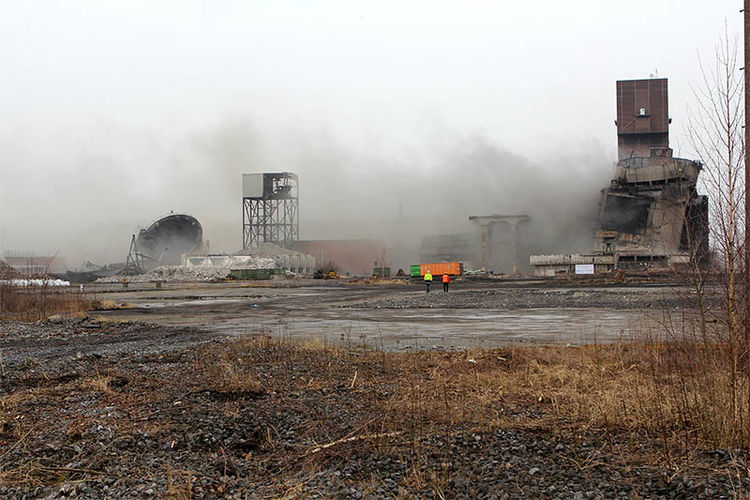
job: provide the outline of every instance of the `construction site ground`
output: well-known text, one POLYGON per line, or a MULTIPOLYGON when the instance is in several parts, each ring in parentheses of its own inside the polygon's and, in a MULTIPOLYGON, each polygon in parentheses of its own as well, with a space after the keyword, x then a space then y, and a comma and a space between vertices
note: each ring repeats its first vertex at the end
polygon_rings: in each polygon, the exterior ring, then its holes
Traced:
POLYGON ((501 350, 452 351, 464 347, 493 348, 521 344, 550 343, 566 345, 633 341, 677 322, 692 305, 684 288, 667 285, 582 283, 543 281, 460 281, 445 295, 437 282, 428 296, 421 283, 367 284, 337 281, 290 281, 193 284, 86 285, 85 292, 107 308, 82 319, 52 319, 32 324, 0 321, 0 496, 4 498, 219 498, 616 498, 714 498, 748 495, 750 478, 732 450, 693 450, 683 460, 661 454, 658 436, 636 436, 603 429, 550 425, 551 405, 543 398, 502 397, 491 408, 463 407, 461 393, 438 395, 418 392, 433 383, 439 369, 450 377, 478 377, 479 371, 500 369, 513 353, 501 350), (303 347, 295 339, 314 339, 303 347))
POLYGON ((108 319, 150 322, 165 325, 195 327, 212 334, 235 335, 266 333, 294 338, 315 338, 330 342, 357 341, 361 344, 391 350, 437 348, 498 347, 514 344, 554 343, 581 344, 628 341, 657 333, 670 311, 679 311, 692 304, 689 289, 669 284, 636 283, 567 282, 548 280, 465 280, 453 283, 445 294, 440 283, 433 283, 429 294, 425 292, 425 285, 417 280, 380 284, 372 284, 348 280, 296 280, 212 283, 163 283, 159 289, 153 284, 98 284, 87 287, 87 293, 117 307, 97 313, 108 319))

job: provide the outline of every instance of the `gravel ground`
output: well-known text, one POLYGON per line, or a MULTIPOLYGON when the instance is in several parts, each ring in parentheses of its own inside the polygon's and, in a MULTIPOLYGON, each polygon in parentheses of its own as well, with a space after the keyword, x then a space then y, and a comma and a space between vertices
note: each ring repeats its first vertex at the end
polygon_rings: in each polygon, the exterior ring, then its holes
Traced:
POLYGON ((461 290, 457 287, 445 294, 438 283, 429 293, 417 293, 356 302, 346 307, 385 309, 442 308, 528 309, 533 308, 599 308, 622 309, 654 309, 659 310, 695 307, 695 299, 683 291, 660 288, 591 288, 569 289, 531 288, 514 288, 471 290, 461 290))
POLYGON ((76 359, 82 356, 97 357, 112 355, 140 353, 145 354, 166 352, 176 349, 182 349, 187 344, 199 344, 211 340, 211 335, 189 328, 169 328, 156 325, 134 322, 119 323, 93 320, 64 319, 53 315, 50 319, 35 323, 27 323, 0 321, 0 359, 6 368, 12 368, 31 359, 40 360, 50 363, 66 363, 68 359, 76 359))
POLYGON ((641 436, 623 436, 593 429, 570 432, 544 425, 545 408, 534 402, 507 402, 508 420, 501 426, 431 425, 428 420, 384 412, 404 376, 402 368, 387 363, 386 354, 347 350, 303 350, 290 343, 261 343, 238 351, 236 341, 207 338, 197 331, 127 323, 103 324, 84 319, 29 325, 0 322, 0 351, 3 357, 0 387, 0 495, 4 498, 104 498, 192 497, 261 498, 265 497, 344 498, 422 497, 427 498, 727 498, 750 494, 746 457, 720 450, 692 453, 689 459, 662 456, 658 443, 641 436), (403 419, 400 431, 378 434, 389 421, 403 419), (253 384, 242 377, 251 372, 253 384))

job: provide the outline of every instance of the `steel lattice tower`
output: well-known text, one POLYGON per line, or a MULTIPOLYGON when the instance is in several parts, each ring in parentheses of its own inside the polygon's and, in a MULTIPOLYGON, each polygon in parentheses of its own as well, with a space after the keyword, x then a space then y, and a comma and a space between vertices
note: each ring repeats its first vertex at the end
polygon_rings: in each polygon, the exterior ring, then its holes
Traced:
POLYGON ((298 183, 298 175, 289 172, 275 173, 243 174, 243 250, 265 242, 270 242, 285 247, 289 247, 299 240, 298 183))

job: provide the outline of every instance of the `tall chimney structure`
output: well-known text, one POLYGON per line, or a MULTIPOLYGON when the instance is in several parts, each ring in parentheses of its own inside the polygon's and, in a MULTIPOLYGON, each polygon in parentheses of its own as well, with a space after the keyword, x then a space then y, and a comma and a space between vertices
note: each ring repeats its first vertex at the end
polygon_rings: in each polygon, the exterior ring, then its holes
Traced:
POLYGON ((618 138, 618 160, 634 157, 651 157, 651 148, 669 148, 669 125, 671 121, 668 111, 668 101, 667 78, 653 79, 616 81, 617 109, 617 118, 616 122, 618 138))

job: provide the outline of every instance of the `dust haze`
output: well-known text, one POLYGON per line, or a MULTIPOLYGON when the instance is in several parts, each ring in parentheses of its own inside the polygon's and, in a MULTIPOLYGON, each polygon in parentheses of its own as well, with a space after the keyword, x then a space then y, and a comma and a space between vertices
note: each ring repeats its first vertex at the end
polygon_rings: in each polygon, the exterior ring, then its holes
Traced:
POLYGON ((600 192, 611 176, 611 156, 604 146, 592 142, 544 159, 532 159, 511 151, 479 133, 462 135, 439 126, 411 148, 400 153, 391 146, 370 150, 343 142, 324 130, 293 126, 261 126, 250 116, 226 118, 207 128, 197 127, 178 137, 130 130, 110 123, 68 142, 53 138, 40 149, 20 140, 4 144, 3 153, 14 160, 20 174, 2 183, 2 212, 13 217, 3 217, 0 229, 4 249, 31 251, 39 255, 58 253, 72 268, 87 260, 100 263, 122 261, 127 251, 130 235, 171 211, 191 214, 201 222, 212 252, 233 252, 242 247, 241 173, 289 170, 300 175, 300 230, 302 239, 380 238, 389 246, 399 245, 416 250, 425 234, 445 234, 474 231, 469 215, 529 213, 532 221, 520 230, 525 250, 532 252, 588 251, 600 192), (48 164, 60 165, 42 178, 34 172, 49 172, 48 164))

